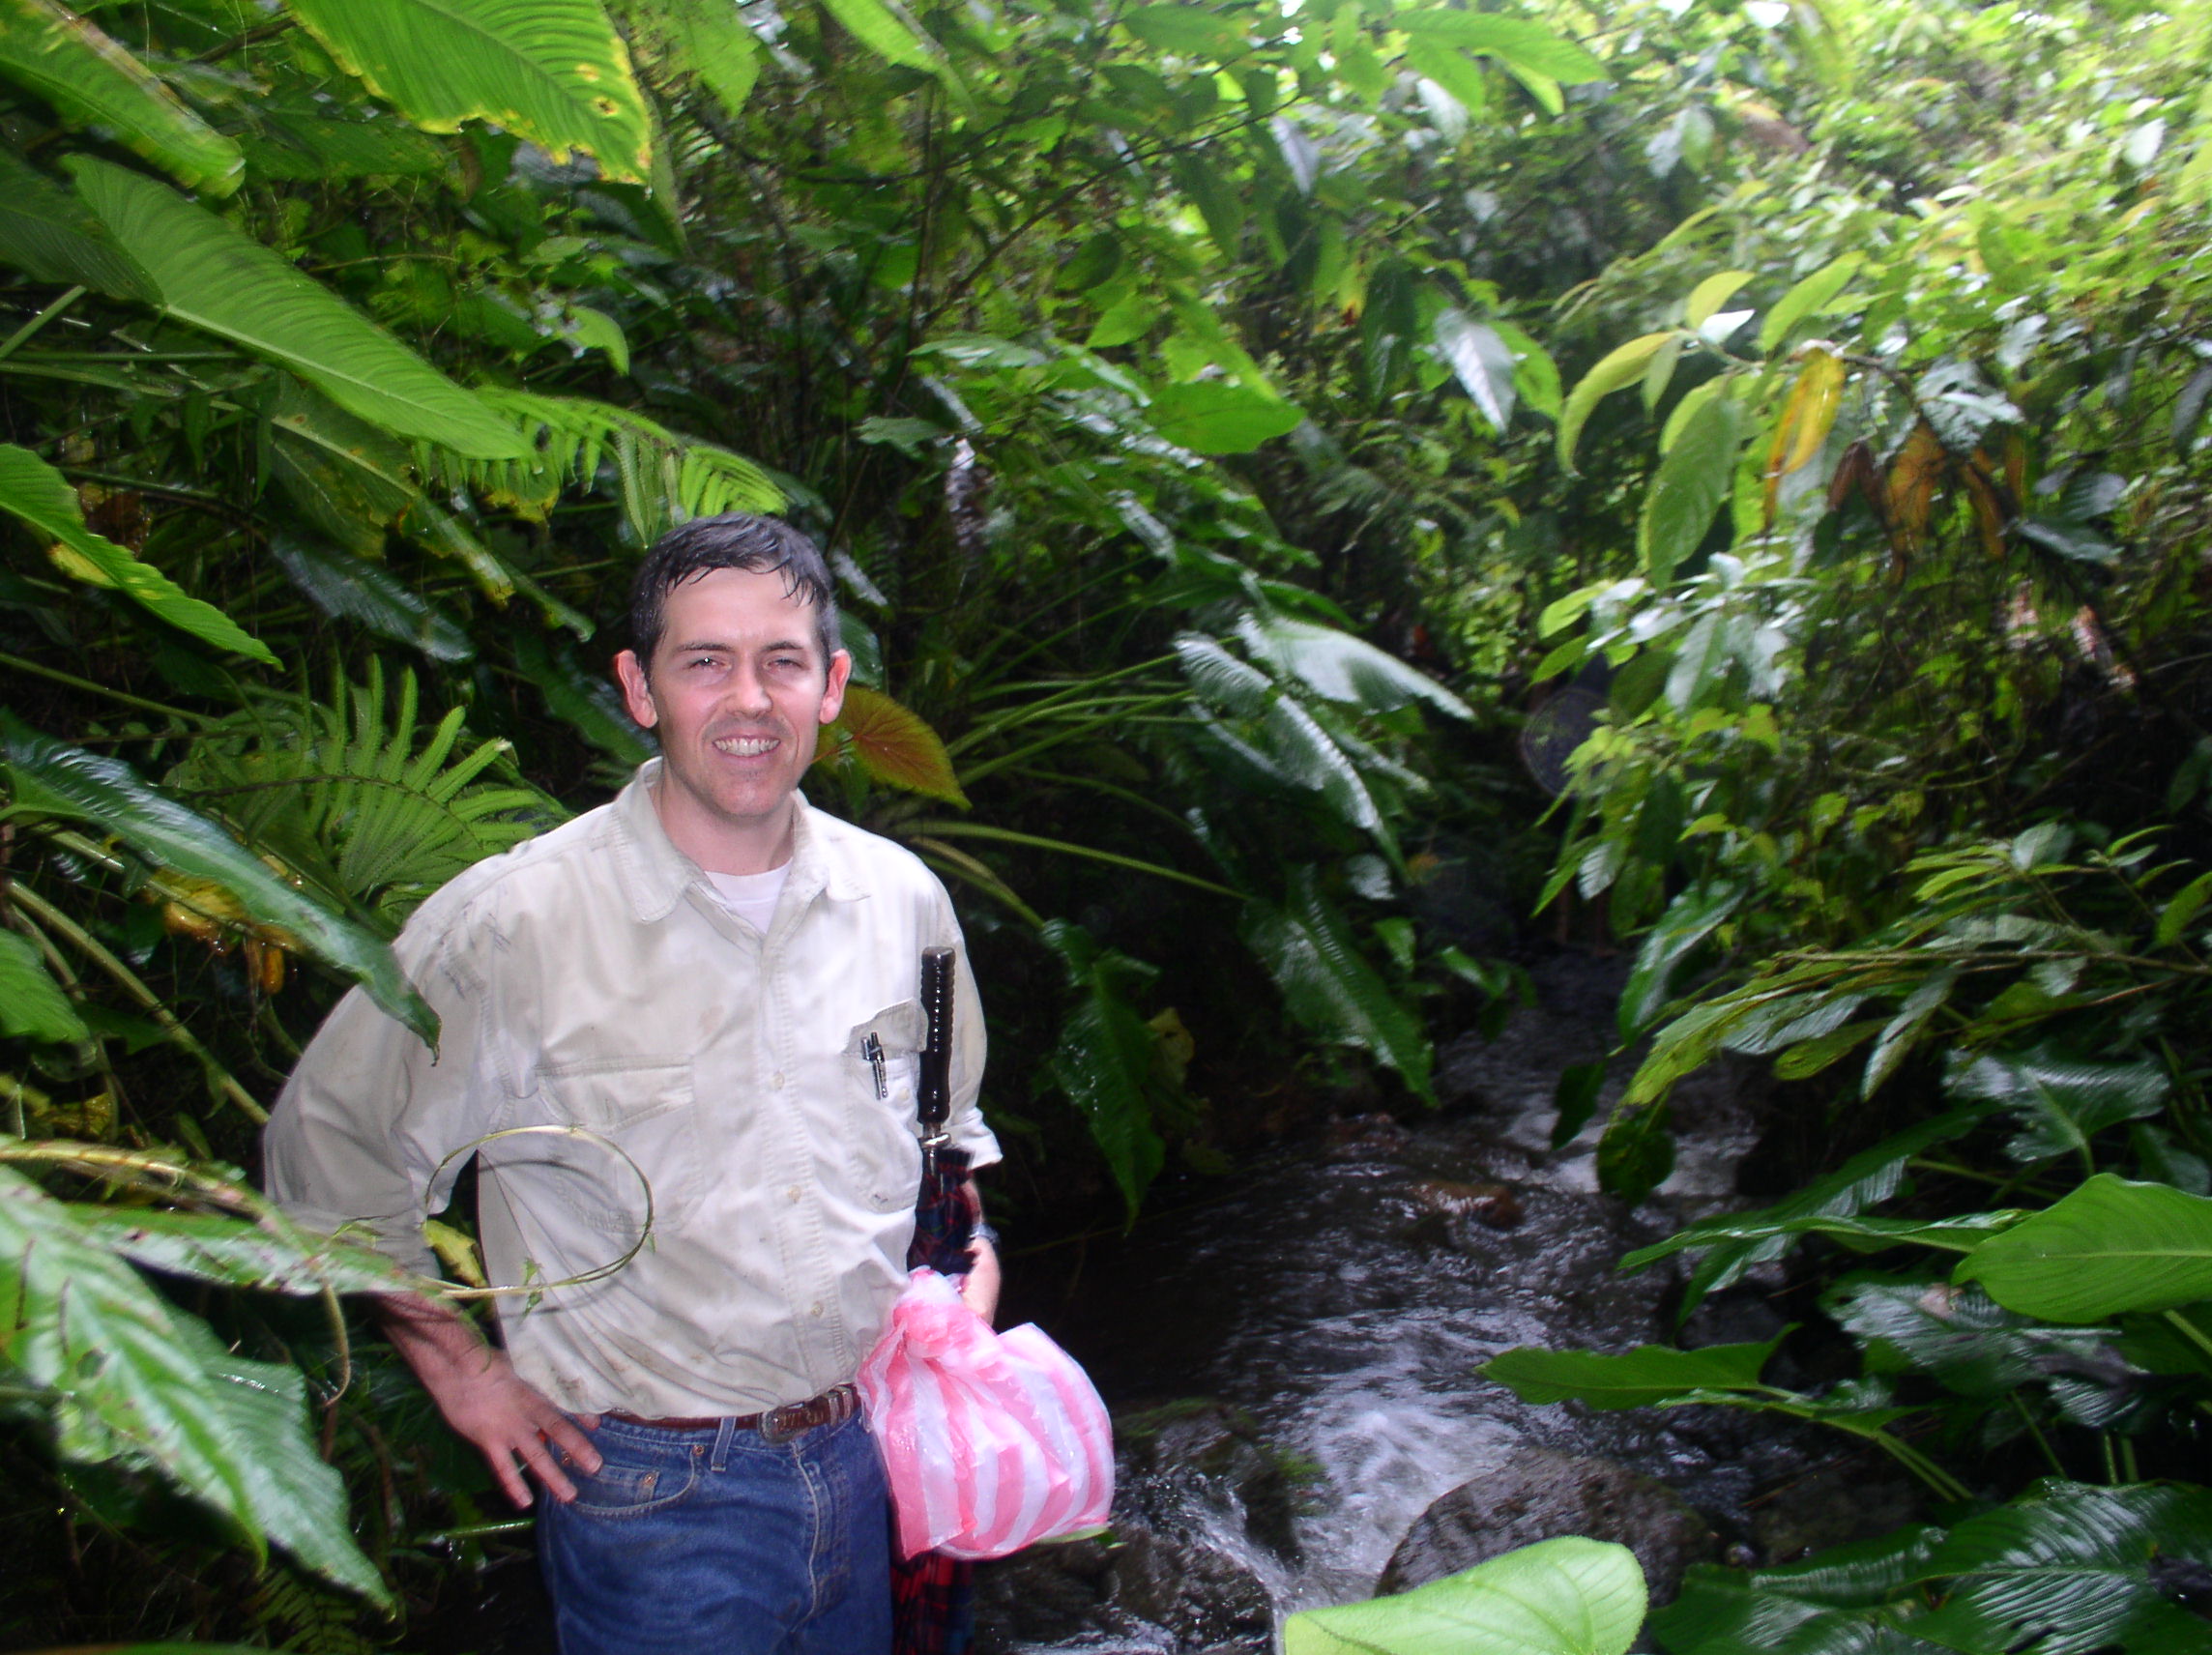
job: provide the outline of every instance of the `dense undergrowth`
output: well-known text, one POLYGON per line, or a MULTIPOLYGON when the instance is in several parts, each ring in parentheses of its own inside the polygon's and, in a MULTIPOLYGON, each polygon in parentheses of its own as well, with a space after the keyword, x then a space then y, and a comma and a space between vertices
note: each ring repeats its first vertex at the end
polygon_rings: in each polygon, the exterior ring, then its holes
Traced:
MULTIPOLYGON (((708 0, 141 0, 86 8, 0 8, 0 377, 5 801, 0 984, 7 1573, 0 1620, 28 1640, 236 1635, 310 1650, 409 1645, 408 1624, 505 1536, 481 1480, 339 1297, 393 1282, 376 1258, 291 1231, 236 1172, 297 1048, 348 980, 419 1016, 385 940, 452 872, 597 800, 648 751, 604 682, 633 559, 668 524, 721 508, 782 509, 833 552, 859 685, 809 792, 928 857, 956 891, 991 1002, 1004 1204, 1035 1232, 1120 1220, 1167 1168, 1216 1174, 1286 1126, 1279 1091, 1422 1104, 1434 1029, 1513 1002, 1515 935, 1542 903, 1579 901, 1641 950, 1619 1031, 1650 1052, 1605 1132, 1604 1176, 1633 1200, 1666 1176, 1668 1088, 1724 1051, 1772 1059, 1795 1194, 1674 1237, 1696 1298, 1759 1284, 1865 1352, 1863 1375, 1812 1391, 1770 1383, 1771 1349, 1511 1353, 1491 1374, 1529 1395, 1632 1407, 1712 1401, 1821 1419, 1895 1456, 1927 1485, 1930 1522, 1845 1556, 1702 1576, 1654 1628, 1670 1651, 2199 1648, 2212 1512, 2201 1433, 2212 1395, 2212 1175, 2204 410, 2212 386, 2206 25, 2193 9, 1898 4, 951 6, 708 0)), ((1592 1074, 1562 1086, 1562 1142, 1588 1120, 1592 1074)), ((460 1227, 439 1235, 457 1281, 475 1265, 460 1227)))

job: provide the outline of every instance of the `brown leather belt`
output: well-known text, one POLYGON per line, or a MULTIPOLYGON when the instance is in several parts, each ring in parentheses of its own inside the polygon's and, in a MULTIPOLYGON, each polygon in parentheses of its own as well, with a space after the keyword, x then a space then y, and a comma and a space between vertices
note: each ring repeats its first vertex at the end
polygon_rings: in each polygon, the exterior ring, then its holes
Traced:
MULTIPOLYGON (((853 1384, 841 1384, 811 1399, 757 1413, 728 1418, 728 1423, 738 1431, 757 1431, 764 1439, 772 1442, 784 1441, 809 1429, 840 1423, 852 1417, 859 1408, 859 1393, 853 1384)), ((692 1431, 717 1429, 726 1422, 722 1416, 648 1418, 611 1409, 604 1416, 627 1424, 671 1431, 692 1431)))

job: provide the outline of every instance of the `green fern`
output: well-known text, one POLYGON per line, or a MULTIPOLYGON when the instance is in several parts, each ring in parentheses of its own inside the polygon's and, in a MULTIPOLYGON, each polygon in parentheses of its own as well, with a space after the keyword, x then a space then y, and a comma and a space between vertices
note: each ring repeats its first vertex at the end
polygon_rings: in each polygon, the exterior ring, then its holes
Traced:
POLYGON ((638 413, 591 399, 486 388, 478 392, 482 401, 514 421, 531 442, 529 458, 480 461, 429 446, 418 450, 424 477, 448 488, 469 488, 487 503, 535 521, 543 521, 566 489, 594 487, 610 462, 627 525, 640 543, 649 543, 675 523, 732 510, 774 511, 784 504, 782 492, 756 465, 732 451, 680 436, 638 413))
POLYGON ((389 1645, 364 1635, 360 1628, 362 1612, 359 1601, 319 1584, 311 1577, 274 1563, 246 1604, 259 1636, 269 1640, 273 1647, 307 1655, 382 1655, 389 1645))
POLYGON ((412 671, 400 674, 396 708, 390 706, 382 665, 372 658, 365 685, 337 679, 328 705, 300 694, 264 698, 235 717, 168 775, 168 785, 220 815, 245 838, 393 931, 417 904, 463 868, 537 834, 559 815, 557 806, 530 787, 480 780, 509 749, 505 740, 487 740, 462 750, 463 710, 456 708, 426 729, 419 717, 419 690, 412 671))

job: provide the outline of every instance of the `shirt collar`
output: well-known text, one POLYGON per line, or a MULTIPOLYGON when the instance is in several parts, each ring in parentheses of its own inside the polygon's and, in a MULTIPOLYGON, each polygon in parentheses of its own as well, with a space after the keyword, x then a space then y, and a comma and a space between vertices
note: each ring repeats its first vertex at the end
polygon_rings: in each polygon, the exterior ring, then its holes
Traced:
MULTIPOLYGON (((643 764, 612 803, 614 844, 618 873, 638 921, 655 923, 671 914, 690 887, 707 884, 701 868, 669 840, 653 798, 662 762, 658 757, 643 764)), ((801 907, 823 893, 835 900, 857 900, 867 894, 834 839, 834 829, 823 830, 828 819, 798 796, 793 853, 785 892, 801 907)))

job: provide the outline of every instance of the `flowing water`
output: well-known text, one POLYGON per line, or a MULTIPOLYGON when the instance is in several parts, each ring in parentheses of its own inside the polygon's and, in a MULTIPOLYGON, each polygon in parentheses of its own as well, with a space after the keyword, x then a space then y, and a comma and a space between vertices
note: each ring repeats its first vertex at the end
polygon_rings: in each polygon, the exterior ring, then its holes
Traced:
MULTIPOLYGON (((1741 1529, 1750 1499, 1805 1462, 1805 1441, 1711 1411, 1602 1413, 1528 1406, 1473 1372, 1484 1359, 1518 1345, 1616 1350, 1668 1336, 1669 1269, 1625 1276, 1614 1267, 1621 1253, 1734 1200, 1734 1170, 1753 1135, 1740 1077, 1722 1069, 1693 1079, 1674 1100, 1683 1141, 1675 1171, 1652 1201, 1633 1213, 1596 1192, 1593 1129, 1561 1152, 1550 1150, 1556 1080, 1565 1065, 1602 1056, 1610 1042, 1616 967, 1565 955, 1538 973, 1541 1004, 1520 1014, 1495 1041, 1465 1036, 1440 1054, 1443 1113, 1407 1127, 1378 1117, 1340 1124, 1327 1143, 1250 1172, 1226 1198, 1150 1218, 1107 1256, 1093 1255, 1057 1332, 1089 1368, 1117 1413, 1179 1398, 1214 1398, 1242 1417, 1305 1484, 1286 1524, 1264 1524, 1224 1482, 1167 1460, 1128 1475, 1122 1505, 1157 1529, 1246 1571, 1264 1587, 1273 1619, 1292 1610, 1368 1597, 1395 1548, 1431 1502, 1530 1445, 1602 1457, 1665 1482, 1725 1532, 1741 1529)), ((1107 1611, 1078 1632, 1024 1639, 1022 1613, 986 1624, 985 1650, 1147 1651, 1266 1648, 1266 1629, 1194 1638, 1107 1611)), ((1771 1316, 1747 1295, 1737 1315, 1771 1316)), ((1034 1564, 1018 1593, 1035 1591, 1034 1564)))

